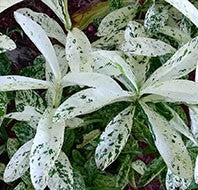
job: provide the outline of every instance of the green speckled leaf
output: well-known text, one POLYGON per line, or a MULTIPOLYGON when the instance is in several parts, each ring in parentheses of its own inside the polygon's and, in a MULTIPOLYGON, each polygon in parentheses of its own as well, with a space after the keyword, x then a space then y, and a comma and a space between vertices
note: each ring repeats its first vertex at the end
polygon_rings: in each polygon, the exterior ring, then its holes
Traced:
POLYGON ((75 169, 74 170, 74 182, 73 189, 75 190, 79 189, 77 190, 86 190, 85 183, 83 177, 79 171, 75 169))
POLYGON ((52 123, 52 118, 54 114, 55 110, 46 110, 46 111, 43 116, 40 120, 38 125, 37 130, 35 137, 33 141, 33 145, 31 150, 30 161, 30 169, 31 179, 35 189, 43 189, 47 186, 48 182, 50 176, 48 174, 54 165, 58 157, 63 144, 64 138, 64 133, 65 125, 64 121, 61 121, 57 123, 52 123))
POLYGON ((48 15, 43 13, 39 13, 35 12, 30 9, 26 8, 21 8, 23 9, 18 9, 17 12, 22 14, 27 17, 28 17, 40 25, 49 37, 51 37, 57 39, 61 44, 65 45, 66 40, 66 36, 63 30, 59 24, 53 19, 48 16, 48 15))
POLYGON ((58 158, 55 162, 55 169, 51 170, 51 175, 48 184, 48 188, 49 186, 50 190, 60 190, 58 189, 65 190, 71 190, 75 189, 73 187, 74 180, 73 179, 73 172, 72 167, 65 153, 61 152, 58 158))
POLYGON ((113 162, 114 162, 121 152, 125 145, 127 141, 131 131, 133 120, 134 108, 130 106, 118 114, 107 126, 105 130, 102 134, 100 138, 100 142, 96 148, 95 157, 97 167, 103 170, 107 167, 113 162))
POLYGON ((166 177, 166 189, 169 190, 177 190, 179 187, 179 190, 187 190, 190 185, 192 181, 192 179, 184 179, 179 177, 175 175, 169 170, 168 171, 166 177))
POLYGON ((0 117, 4 115, 5 113, 6 115, 7 103, 8 101, 7 96, 5 92, 0 92, 0 117))
POLYGON ((76 72, 85 71, 83 72, 91 71, 91 67, 92 61, 91 56, 90 54, 92 50, 91 45, 88 39, 84 33, 78 29, 77 28, 73 28, 70 32, 69 30, 66 41, 66 58, 69 66, 72 72, 76 72))
POLYGON ((4 174, 4 181, 6 182, 10 182, 14 181, 19 178, 28 170, 29 166, 29 160, 30 152, 32 145, 32 140, 30 140, 18 149, 17 151, 13 156, 6 167, 4 174))
POLYGON ((31 78, 27 77, 20 76, 14 75, 9 75, 7 76, 0 76, 0 82, 1 80, 0 87, 0 91, 8 91, 21 90, 38 89, 47 89, 49 87, 49 83, 45 81, 31 78))
POLYGON ((14 189, 15 190, 27 190, 26 186, 24 182, 20 182, 14 189))
POLYGON ((169 53, 173 53, 177 50, 170 45, 160 40, 146 37, 134 37, 136 38, 132 38, 128 39, 128 41, 123 43, 120 47, 120 48, 122 51, 130 53, 134 55, 139 55, 143 56, 154 57, 164 55, 169 53))
POLYGON ((117 30, 124 28, 128 23, 131 20, 136 16, 137 9, 138 7, 134 5, 132 6, 130 6, 124 7, 120 9, 114 11, 107 15, 101 22, 98 29, 97 35, 100 36, 104 36, 109 34, 117 30))
POLYGON ((10 159, 15 153, 19 147, 20 145, 19 141, 15 138, 11 139, 13 138, 8 138, 7 143, 7 152, 10 159))
POLYGON ((177 175, 182 178, 186 178, 188 179, 192 178, 192 162, 187 150, 181 137, 177 131, 172 127, 170 122, 169 122, 164 118, 155 112, 145 104, 141 102, 141 105, 147 116, 151 125, 151 129, 155 144, 158 150, 165 162, 168 168, 176 175, 177 175))
POLYGON ((197 55, 198 47, 198 37, 196 37, 186 44, 179 49, 170 59, 153 73, 146 82, 143 87, 143 88, 147 86, 151 85, 159 81, 164 81, 179 78, 186 75, 195 69, 197 64, 198 54, 197 55))
POLYGON ((3 174, 5 169, 5 165, 6 164, 0 163, 0 180, 3 180, 3 174))
POLYGON ((71 96, 64 102, 60 105, 55 114, 53 120, 55 122, 59 121, 62 119, 67 120, 65 119, 70 119, 80 115, 87 114, 95 111, 103 107, 103 106, 111 104, 115 102, 124 101, 130 101, 131 94, 125 91, 116 92, 101 88, 97 89, 91 88, 89 89, 83 90, 71 96))

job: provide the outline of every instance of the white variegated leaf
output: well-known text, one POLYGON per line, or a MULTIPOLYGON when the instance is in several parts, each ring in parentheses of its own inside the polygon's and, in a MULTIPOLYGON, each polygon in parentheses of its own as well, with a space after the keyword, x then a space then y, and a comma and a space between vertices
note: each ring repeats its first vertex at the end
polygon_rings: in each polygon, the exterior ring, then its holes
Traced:
POLYGON ((130 21, 127 26, 126 30, 125 31, 125 40, 128 41, 132 38, 139 37, 146 37, 146 32, 145 34, 144 26, 141 24, 135 21, 130 21))
POLYGON ((0 76, 0 91, 8 91, 21 90, 38 89, 47 89, 49 87, 49 83, 45 81, 31 78, 27 77, 20 76, 14 75, 10 75, 6 76, 0 76))
POLYGON ((67 24, 69 24, 69 26, 71 26, 71 22, 69 18, 68 13, 66 13, 65 1, 67 4, 67 1, 66 0, 64 1, 60 0, 62 1, 58 0, 40 0, 49 7, 59 18, 66 26, 67 28, 67 24), (66 22, 66 15, 67 17, 68 18, 70 23, 67 23, 66 22))
POLYGON ((29 160, 30 152, 33 142, 33 140, 30 140, 18 149, 17 151, 11 159, 8 164, 5 170, 4 175, 4 181, 6 182, 10 182, 14 181, 19 178, 28 170, 29 166, 29 160))
POLYGON ((182 4, 180 0, 164 0, 169 3, 177 9, 182 13, 188 18, 198 27, 198 9, 188 0, 182 0, 182 4))
POLYGON ((24 1, 22 0, 1 0, 0 3, 0 13, 12 6, 18 3, 24 1))
POLYGON ((68 70, 68 66, 69 67, 66 59, 66 55, 65 48, 61 46, 57 45, 55 45, 53 46, 58 60, 59 65, 61 72, 62 77, 64 77, 66 74, 68 70))
POLYGON ((175 129, 176 130, 180 133, 184 135, 191 140, 191 141, 197 145, 198 145, 198 142, 191 132, 189 128, 184 122, 178 114, 178 113, 168 106, 167 107, 171 112, 173 116, 173 118, 169 121, 170 123, 175 129))
POLYGON ((105 59, 109 61, 108 62, 112 63, 116 66, 117 66, 121 73, 122 74, 126 76, 131 83, 134 88, 137 89, 137 85, 136 81, 137 82, 134 73, 133 75, 132 67, 121 57, 120 52, 114 51, 105 51, 101 50, 99 51, 95 51, 94 54, 96 56, 101 56, 105 58, 107 58, 105 59))
POLYGON ((49 171, 51 170, 55 163, 58 157, 64 140, 64 136, 65 122, 63 121, 52 123, 52 118, 55 112, 55 110, 46 110, 46 111, 43 116, 40 120, 37 128, 37 132, 33 141, 33 145, 31 150, 30 161, 30 168, 31 180, 34 186, 35 190, 42 190, 47 186, 49 178, 49 171))
POLYGON ((66 43, 66 58, 70 68, 72 72, 78 72, 83 71, 85 72, 93 70, 91 68, 92 60, 90 54, 92 50, 91 45, 88 39, 84 33, 78 29, 77 28, 73 28, 72 31, 69 31, 67 36, 66 43))
POLYGON ((164 34, 173 38, 181 44, 184 44, 191 40, 190 34, 186 33, 185 33, 179 29, 175 27, 165 26, 159 30, 159 32, 164 34))
POLYGON ((51 69, 54 75, 57 80, 60 80, 61 76, 60 67, 59 69, 58 61, 56 56, 55 51, 47 35, 40 25, 39 25, 35 22, 29 18, 17 12, 15 12, 14 15, 16 20, 22 28, 26 34, 36 46, 43 55, 45 57, 46 61, 51 69))
POLYGON ((0 34, 0 53, 2 53, 8 51, 14 50, 16 47, 16 45, 12 39, 11 39, 7 36, 1 33, 0 34))
POLYGON ((168 169, 168 171, 166 177, 166 189, 169 190, 178 190, 176 189, 183 190, 187 190, 190 185, 192 181, 191 179, 184 179, 179 177, 175 175, 168 169))
POLYGON ((195 82, 187 80, 182 80, 182 79, 180 80, 172 80, 163 82, 159 82, 153 85, 154 86, 149 86, 144 89, 141 91, 141 95, 146 94, 153 94, 165 97, 166 99, 167 97, 167 102, 183 102, 189 104, 198 104, 198 86, 195 82))
POLYGON ((166 97, 165 97, 158 95, 152 94, 141 98, 142 101, 145 102, 150 102, 154 103, 161 102, 168 102, 168 100, 171 101, 171 98, 170 100, 166 97))
POLYGON ((73 85, 86 86, 97 88, 104 88, 109 90, 118 91, 122 90, 122 88, 118 85, 116 81, 115 81, 110 77, 103 74, 90 72, 85 72, 75 73, 74 72, 67 74, 62 80, 62 87, 65 87, 73 85))
POLYGON ((133 5, 135 6, 129 6, 121 8, 112 12, 105 17, 101 22, 98 29, 97 35, 100 36, 104 36, 109 34, 120 29, 124 28, 128 23, 131 20, 136 16, 137 8, 137 6, 133 5))
POLYGON ((141 175, 143 175, 147 169, 147 167, 145 163, 141 160, 137 160, 132 162, 132 167, 135 171, 141 175))
POLYGON ((43 113, 45 109, 44 101, 43 100, 35 91, 31 90, 28 90, 24 91, 16 91, 15 100, 15 104, 17 111, 21 112, 22 111, 24 110, 25 106, 31 106, 35 108, 35 109, 39 111, 37 112, 43 113))
POLYGON ((20 112, 16 112, 10 113, 4 116, 5 118, 9 118, 14 119, 20 121, 34 122, 34 120, 37 124, 39 120, 42 116, 39 112, 37 112, 35 108, 30 106, 25 106, 24 109, 24 111, 20 112))
POLYGON ((151 130, 154 140, 156 146, 158 150, 165 162, 169 169, 176 175, 182 178, 189 179, 193 178, 192 177, 192 162, 187 150, 181 137, 177 131, 171 126, 171 123, 166 120, 166 119, 155 112, 145 104, 141 102, 141 105, 148 118, 151 125, 151 130))
POLYGON ((186 44, 179 49, 170 59, 153 73, 146 82, 143 87, 143 88, 147 86, 151 85, 157 82, 158 81, 164 81, 179 78, 186 75, 195 69, 196 67, 198 56, 197 52, 198 50, 198 37, 196 37, 186 44))
POLYGON ((92 53, 94 61, 93 62, 93 71, 96 72, 104 74, 109 76, 113 76, 113 77, 121 75, 121 72, 117 66, 113 64, 110 60, 103 56, 97 55, 98 54, 94 52, 92 53))
POLYGON ((123 91, 117 92, 119 91, 114 92, 107 89, 102 88, 96 89, 91 88, 89 89, 83 90, 69 97, 66 101, 61 104, 57 110, 53 119, 54 123, 62 119, 70 119, 80 115, 87 114, 95 111, 103 107, 103 106, 122 101, 131 101, 133 95, 128 93, 127 91, 123 91))
POLYGON ((189 106, 189 110, 191 122, 191 130, 193 134, 194 134, 197 139, 198 139, 198 106, 194 105, 196 106, 189 106))
POLYGON ((50 18, 47 14, 35 12, 30 9, 26 8, 21 8, 23 9, 18 9, 17 12, 22 14, 27 17, 28 17, 41 26, 48 36, 57 39, 61 44, 65 45, 66 39, 66 35, 61 27, 54 19, 50 18))
POLYGON ((48 185, 48 186, 50 189, 51 190, 73 190, 73 182, 74 184, 73 176, 73 172, 72 167, 68 158, 64 152, 60 152, 58 159, 55 162, 55 168, 51 170, 52 175, 49 180, 48 185))
POLYGON ((197 156, 195 164, 194 173, 194 175, 195 183, 198 184, 198 156, 197 156))
POLYGON ((160 29, 161 28, 165 26, 166 22, 167 21, 169 16, 168 11, 164 6, 158 5, 157 5, 154 3, 147 11, 146 15, 145 16, 144 25, 147 31, 152 32, 158 32, 160 29))
POLYGON ((96 41, 92 43, 92 47, 94 48, 109 49, 109 48, 111 49, 120 45, 124 40, 124 31, 122 30, 118 31, 113 32, 115 33, 111 33, 107 35, 102 37, 96 41))
POLYGON ((164 55, 168 53, 174 53, 175 51, 175 49, 170 45, 160 40, 155 39, 151 38, 143 37, 135 37, 137 38, 132 38, 128 39, 128 41, 123 43, 120 47, 121 50, 125 52, 131 53, 131 54, 144 56, 153 57, 164 55))
POLYGON ((113 162, 114 162, 121 152, 125 145, 131 132, 133 120, 134 110, 134 108, 130 106, 124 110, 117 115, 107 126, 105 130, 102 134, 100 138, 100 142, 97 147, 96 150, 95 155, 95 159, 97 167, 103 170, 107 167, 113 162))

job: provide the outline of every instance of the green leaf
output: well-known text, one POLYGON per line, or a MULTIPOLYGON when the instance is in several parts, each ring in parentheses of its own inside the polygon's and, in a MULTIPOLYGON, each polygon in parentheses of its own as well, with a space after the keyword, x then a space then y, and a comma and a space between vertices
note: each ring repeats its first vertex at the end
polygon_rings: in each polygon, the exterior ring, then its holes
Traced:
POLYGON ((188 178, 186 179, 192 178, 192 162, 187 150, 181 137, 177 131, 173 128, 171 123, 169 122, 164 118, 155 112, 145 104, 141 102, 141 105, 148 118, 151 125, 151 130, 155 143, 156 146, 158 150, 165 162, 168 168, 176 175, 177 175, 182 178, 188 178))
MULTIPOLYGON (((16 47, 16 45, 13 40, 11 40, 8 36, 4 35, 1 33, 0 34, 0 54, 5 52, 8 51, 14 50, 16 47)), ((1 6, 0 8, 1 10, 1 6)))
POLYGON ((11 73, 12 68, 11 64, 12 65, 11 61, 10 61, 5 53, 1 53, 0 56, 0 76, 2 76, 7 75, 11 73))
POLYGON ((74 169, 73 173, 74 171, 74 182, 73 189, 76 190, 86 190, 85 182, 84 181, 83 177, 80 172, 76 169, 74 169))
POLYGON ((0 155, 6 151, 6 146, 4 145, 0 145, 0 155))
POLYGON ((124 110, 117 115, 107 126, 105 130, 102 134, 100 138, 100 142, 96 148, 95 157, 97 167, 103 170, 107 167, 113 162, 114 162, 119 155, 126 144, 132 128, 134 109, 134 108, 130 106, 124 110))
POLYGON ((121 8, 123 3, 123 0, 108 0, 109 4, 109 7, 110 11, 111 11, 121 8))
POLYGON ((6 164, 0 163, 0 180, 3 180, 3 174, 5 169, 5 165, 6 164))
POLYGON ((25 183, 24 182, 20 182, 14 189, 15 190, 26 190, 27 189, 25 183))
MULTIPOLYGON (((144 89, 141 91, 141 95, 146 94, 152 94, 164 97, 164 101, 167 102, 183 102, 189 104, 198 104, 198 98, 197 100, 198 94, 198 87, 196 83, 192 81, 184 80, 180 79, 182 80, 172 80, 161 82, 159 82, 152 85, 154 86, 149 86, 144 89)), ((162 101, 162 100, 163 99, 159 100, 162 101)))
POLYGON ((49 87, 49 83, 45 81, 31 78, 27 77, 20 76, 14 75, 9 75, 7 76, 0 76, 0 82, 1 80, 0 87, 0 91, 8 91, 21 90, 38 89, 47 89, 49 87))
MULTIPOLYGON (((116 185, 116 176, 109 174, 99 174, 95 176, 94 181, 94 186, 97 190, 97 188, 102 190, 103 187, 105 190, 105 188, 109 190, 110 189, 117 188, 115 187, 116 185)), ((118 189, 120 189, 119 187, 118 189)))
POLYGON ((131 96, 125 91, 116 92, 101 88, 99 89, 95 89, 91 88, 89 89, 83 90, 71 96, 64 102, 60 105, 56 112, 54 116, 53 121, 54 122, 60 121, 62 119, 67 120, 65 119, 70 119, 83 114, 87 114, 95 111, 101 108, 106 105, 116 102, 123 101, 129 98, 131 96))
POLYGON ((13 138, 8 138, 7 143, 7 152, 10 159, 15 153, 19 147, 20 145, 19 141, 15 138, 11 139, 13 138))
POLYGON ((132 38, 128 39, 128 41, 123 43, 120 47, 120 48, 122 51, 130 53, 134 55, 138 55, 152 57, 161 56, 169 53, 173 53, 177 50, 170 45, 160 40, 152 38, 144 37, 134 37, 136 38, 132 38))
POLYGON ((8 99, 7 98, 7 94, 4 92, 0 92, 0 117, 4 116, 6 114, 8 99))
POLYGON ((22 28, 26 34, 30 39, 36 46, 41 53, 42 53, 50 67, 54 75, 57 80, 60 80, 61 74, 54 48, 53 47, 50 41, 45 32, 41 27, 41 26, 36 23, 29 18, 19 13, 15 12, 14 15, 16 20, 22 28), (39 35, 36 34, 40 33, 39 34, 39 35))
POLYGON ((12 129, 15 133, 20 143, 23 144, 30 140, 34 138, 36 131, 25 122, 19 122, 15 124, 12 129))
POLYGON ((119 170, 119 171, 116 178, 116 187, 118 187, 122 189, 124 189, 128 182, 128 177, 130 170, 131 159, 129 155, 127 155, 122 164, 120 169, 119 170))
POLYGON ((198 37, 196 37, 186 44, 179 49, 170 59, 153 73, 145 83, 142 88, 143 89, 148 86, 153 84, 157 82, 161 82, 173 79, 181 78, 181 77, 186 75, 195 69, 197 64, 198 54, 197 55, 198 47, 198 37))
POLYGON ((57 39, 61 44, 65 45, 66 38, 66 34, 65 33, 61 27, 55 20, 51 18, 46 14, 42 13, 38 13, 31 10, 32 9, 25 8, 21 8, 23 9, 18 9, 17 12, 24 15, 24 16, 28 17, 41 26, 48 36, 57 39))
MULTIPOLYGON (((75 139, 75 134, 74 130, 70 129, 66 129, 64 135, 64 142, 63 144, 62 149, 67 155, 72 149, 72 147, 74 143, 75 139)), ((67 124, 66 122, 66 126, 67 128, 67 124)))
POLYGON ((57 123, 52 123, 52 118, 54 114, 55 110, 46 110, 39 122, 37 129, 37 131, 33 141, 33 145, 31 150, 30 161, 30 169, 31 179, 35 189, 44 189, 47 185, 47 184, 49 177, 48 172, 51 170, 55 163, 58 157, 62 147, 64 139, 64 133, 65 125, 64 121, 56 122, 57 123))
POLYGON ((74 184, 73 177, 73 172, 72 167, 69 161, 69 160, 65 154, 66 153, 60 152, 58 159, 55 162, 55 169, 52 169, 50 173, 52 173, 51 174, 50 178, 48 182, 48 186, 51 190, 55 189, 68 190, 73 190, 73 182, 74 184))
POLYGON ((30 150, 32 146, 32 140, 30 140, 18 149, 17 151, 11 159, 6 167, 4 174, 4 181, 6 182, 10 182, 14 181, 19 178, 28 170, 29 166, 29 162, 30 150))
POLYGON ((177 9, 182 13, 188 18, 198 27, 198 11, 194 5, 190 3, 191 2, 187 0, 183 0, 181 4, 181 1, 179 0, 164 0, 169 3, 177 9))
POLYGON ((104 36, 109 34, 120 29, 125 27, 128 23, 131 20, 136 16, 137 8, 137 6, 133 5, 134 6, 130 6, 124 7, 120 9, 114 11, 107 15, 101 22, 98 29, 97 35, 100 36, 104 36))
POLYGON ((138 187, 142 187, 147 185, 148 184, 157 176, 163 171, 166 167, 165 163, 164 163, 162 158, 160 157, 161 158, 157 158, 153 161, 150 164, 147 168, 147 169, 143 175, 141 177, 138 183, 138 187))
POLYGON ((84 33, 78 29, 77 28, 73 28, 72 31, 69 31, 67 36, 66 43, 66 58, 69 66, 72 72, 80 72, 80 71, 84 72, 88 72, 92 70, 91 68, 92 60, 90 54, 92 51, 91 45, 88 39, 84 33))

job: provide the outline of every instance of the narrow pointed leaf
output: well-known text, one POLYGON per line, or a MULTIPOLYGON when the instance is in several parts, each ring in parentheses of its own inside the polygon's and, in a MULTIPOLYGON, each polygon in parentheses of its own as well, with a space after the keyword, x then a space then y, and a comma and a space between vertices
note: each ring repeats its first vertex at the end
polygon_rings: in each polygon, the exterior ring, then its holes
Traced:
POLYGON ((49 83, 45 81, 31 78, 27 77, 12 75, 8 75, 10 76, 0 76, 0 82, 1 80, 0 87, 0 91, 8 91, 21 90, 38 89, 47 89, 49 87, 49 83))
POLYGON ((169 170, 168 171, 166 177, 166 189, 169 190, 177 190, 179 188, 181 190, 187 190, 190 185, 192 181, 191 179, 184 179, 179 177, 175 175, 169 170))
POLYGON ((33 145, 31 150, 30 163, 30 169, 31 179, 35 189, 38 190, 44 189, 47 185, 49 178, 49 171, 51 170, 55 163, 59 155, 64 139, 64 133, 65 125, 64 121, 63 121, 56 123, 52 123, 52 118, 54 114, 55 110, 47 110, 44 114, 43 118, 40 119, 37 129, 37 132, 33 141, 33 145))
POLYGON ((64 102, 61 104, 57 110, 53 119, 54 122, 63 119, 70 119, 77 116, 84 114, 87 114, 95 111, 101 108, 106 105, 108 105, 115 102, 124 101, 130 101, 132 95, 125 91, 116 92, 101 88, 97 89, 90 88, 90 89, 83 90, 75 94, 70 97, 64 102))
POLYGON ((82 71, 86 72, 87 71, 91 71, 91 59, 90 54, 92 50, 91 47, 91 45, 88 39, 84 33, 78 29, 76 28, 75 28, 71 31, 69 31, 67 36, 66 43, 66 58, 68 62, 70 68, 72 72, 78 72, 82 71))
POLYGON ((0 34, 0 53, 1 53, 5 52, 9 50, 10 51, 15 49, 16 47, 16 45, 13 40, 8 37, 9 36, 3 35, 1 32, 0 34))
POLYGON ((123 43, 120 47, 121 50, 135 55, 140 55, 144 56, 153 57, 164 55, 168 53, 174 53, 176 50, 170 45, 160 40, 155 39, 151 38, 143 37, 135 37, 137 38, 132 38, 128 39, 128 41, 123 43))
POLYGON ((133 73, 132 68, 128 63, 127 65, 127 62, 120 56, 120 52, 112 51, 102 51, 102 50, 94 52, 94 55, 99 56, 101 56, 107 59, 108 61, 108 62, 112 63, 116 66, 117 66, 119 70, 120 70, 122 74, 126 76, 130 81, 133 86, 134 86, 136 90, 137 88, 136 79, 133 73))
POLYGON ((167 120, 155 112, 145 104, 141 103, 141 105, 147 116, 151 125, 151 129, 152 133, 155 143, 156 146, 167 166, 174 174, 182 178, 188 179, 192 178, 192 162, 187 150, 181 137, 178 133, 171 125, 167 120))
POLYGON ((5 170, 4 175, 4 181, 6 182, 10 182, 14 181, 19 178, 28 170, 29 166, 29 160, 30 152, 32 145, 32 140, 29 141, 18 149, 18 150, 11 159, 8 164, 5 170))
POLYGON ((54 75, 57 80, 60 79, 61 75, 60 69, 58 63, 58 61, 56 56, 55 51, 47 35, 40 25, 33 21, 29 18, 17 12, 15 12, 14 15, 16 20, 22 28, 26 34, 30 39, 36 46, 43 55, 45 58, 54 75))
POLYGON ((62 86, 64 87, 72 85, 87 86, 97 88, 102 88, 110 90, 114 90, 114 91, 118 90, 119 91, 123 89, 110 77, 102 74, 90 72, 82 72, 80 73, 70 73, 65 76, 62 80, 62 86))
POLYGON ((114 162, 121 152, 125 145, 131 132, 132 124, 133 122, 134 108, 130 106, 118 114, 107 126, 105 130, 102 134, 100 138, 100 142, 96 149, 95 156, 96 163, 97 167, 103 170, 107 167, 113 162, 114 162))
POLYGON ((182 0, 182 4, 180 0, 164 0, 169 3, 177 9, 182 13, 188 18, 198 27, 198 10, 196 8, 190 1, 186 0, 182 0))
POLYGON ((198 54, 197 55, 198 47, 198 37, 196 37, 186 44, 179 49, 170 59, 153 73, 146 82, 143 87, 143 88, 147 86, 151 85, 157 82, 158 81, 163 81, 180 78, 186 75, 195 69, 197 64, 198 54))
POLYGON ((109 34, 117 30, 124 28, 128 23, 131 20, 136 16, 137 8, 137 6, 133 5, 135 6, 130 6, 124 7, 120 9, 114 11, 107 15, 101 22, 98 29, 97 35, 100 36, 104 36, 109 34))
POLYGON ((157 83, 152 86, 149 86, 143 90, 142 90, 141 94, 153 94, 165 97, 167 100, 167 102, 184 102, 190 104, 198 104, 198 86, 195 82, 186 80, 172 80, 168 81, 162 82, 157 83))
POLYGON ((50 18, 47 14, 35 12, 30 9, 26 8, 21 8, 23 9, 18 9, 17 12, 24 15, 24 16, 28 17, 41 26, 48 36, 57 39, 61 44, 65 45, 66 39, 66 35, 61 27, 54 19, 50 18))
POLYGON ((8 100, 7 95, 5 92, 0 92, 0 117, 4 116, 4 114, 6 114, 8 100))
POLYGON ((48 186, 51 190, 61 189, 62 190, 73 190, 73 182, 74 184, 73 176, 73 172, 72 167, 70 163, 68 158, 64 152, 60 152, 59 156, 54 165, 55 169, 52 170, 52 176, 51 176, 49 181, 48 186))
POLYGON ((146 164, 141 160, 137 160, 132 162, 132 167, 135 171, 141 175, 143 175, 145 172, 147 168, 146 164))

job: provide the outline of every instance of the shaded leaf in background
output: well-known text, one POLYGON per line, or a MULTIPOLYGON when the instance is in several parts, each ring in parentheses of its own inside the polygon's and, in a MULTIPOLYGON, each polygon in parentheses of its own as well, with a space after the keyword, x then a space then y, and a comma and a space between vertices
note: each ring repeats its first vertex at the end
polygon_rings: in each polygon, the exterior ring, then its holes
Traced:
POLYGON ((7 143, 7 152, 10 159, 15 153, 18 149, 20 145, 19 141, 15 138, 14 139, 10 138, 8 138, 7 143))

